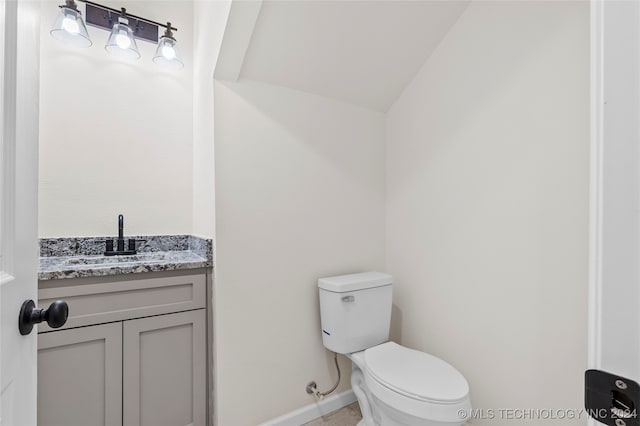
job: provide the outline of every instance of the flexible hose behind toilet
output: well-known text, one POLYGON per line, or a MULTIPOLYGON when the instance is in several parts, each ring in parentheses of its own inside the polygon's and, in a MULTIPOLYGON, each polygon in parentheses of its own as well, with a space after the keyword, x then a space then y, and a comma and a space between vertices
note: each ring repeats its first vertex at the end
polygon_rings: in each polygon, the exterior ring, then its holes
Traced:
POLYGON ((338 361, 338 354, 334 352, 334 362, 337 370, 338 376, 337 380, 333 387, 327 391, 323 392, 319 391, 315 382, 308 383, 306 390, 308 394, 314 394, 320 401, 326 396, 330 394, 337 389, 341 379, 341 372, 338 361))

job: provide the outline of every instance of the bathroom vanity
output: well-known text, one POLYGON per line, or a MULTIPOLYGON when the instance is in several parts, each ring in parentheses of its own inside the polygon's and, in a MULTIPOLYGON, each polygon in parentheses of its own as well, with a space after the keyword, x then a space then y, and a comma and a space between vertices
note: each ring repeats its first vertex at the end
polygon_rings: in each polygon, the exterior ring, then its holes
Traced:
MULTIPOLYGON (((38 305, 45 308, 55 300, 64 300, 69 306, 69 316, 65 325, 58 329, 51 329, 45 323, 38 325, 38 426, 84 426, 88 425, 123 426, 204 426, 207 421, 207 379, 210 373, 207 348, 209 316, 208 306, 211 270, 210 242, 205 241, 206 251, 187 250, 150 250, 134 256, 108 257, 99 255, 41 256, 38 305)), ((40 254, 52 254, 42 248, 40 254)), ((59 250, 54 254, 70 254, 59 250)))

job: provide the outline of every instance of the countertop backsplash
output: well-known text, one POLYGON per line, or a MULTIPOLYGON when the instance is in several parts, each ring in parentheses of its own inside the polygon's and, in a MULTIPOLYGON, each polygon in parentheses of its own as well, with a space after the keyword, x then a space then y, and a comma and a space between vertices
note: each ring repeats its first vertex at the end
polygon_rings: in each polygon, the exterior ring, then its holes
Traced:
MULTIPOLYGON (((189 235, 159 235, 157 236, 127 236, 124 240, 134 239, 137 241, 136 248, 139 253, 191 250, 210 260, 212 252, 212 240, 189 235)), ((109 239, 117 240, 117 237, 105 236, 100 237, 79 237, 45 238, 39 240, 41 257, 74 256, 90 256, 103 255, 105 251, 105 241, 109 239)))

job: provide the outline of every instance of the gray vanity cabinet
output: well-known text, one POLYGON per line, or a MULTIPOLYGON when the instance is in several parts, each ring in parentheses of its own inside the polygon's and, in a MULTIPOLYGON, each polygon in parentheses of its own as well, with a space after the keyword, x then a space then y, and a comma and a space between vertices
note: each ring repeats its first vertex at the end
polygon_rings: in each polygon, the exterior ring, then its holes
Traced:
POLYGON ((114 323, 41 334, 38 337, 38 422, 38 426, 99 426, 120 426, 122 422, 122 322, 114 323))
POLYGON ((123 335, 124 356, 123 361, 123 422, 124 426, 176 426, 205 425, 206 387, 205 310, 192 311, 146 318, 124 322, 123 335))
POLYGON ((139 274, 125 281, 122 277, 60 280, 56 282, 42 282, 39 290, 40 304, 46 304, 55 298, 69 299, 70 323, 58 332, 43 326, 38 337, 38 426, 206 426, 207 355, 206 338, 206 274, 192 274, 160 273, 139 274))

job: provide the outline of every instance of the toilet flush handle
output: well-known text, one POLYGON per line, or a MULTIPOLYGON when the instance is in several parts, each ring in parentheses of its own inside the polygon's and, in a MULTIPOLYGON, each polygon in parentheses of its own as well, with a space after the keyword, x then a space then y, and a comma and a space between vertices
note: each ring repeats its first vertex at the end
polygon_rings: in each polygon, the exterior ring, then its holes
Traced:
POLYGON ((345 302, 354 302, 355 300, 355 296, 351 295, 347 296, 342 297, 342 301, 345 302))

